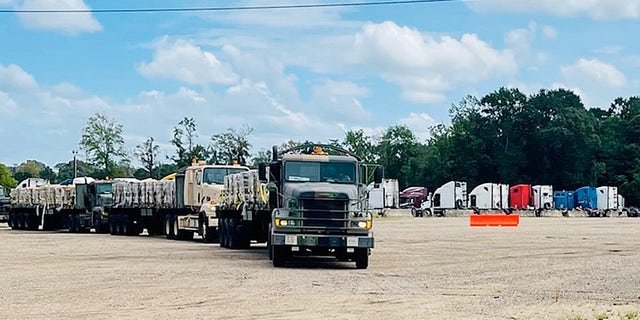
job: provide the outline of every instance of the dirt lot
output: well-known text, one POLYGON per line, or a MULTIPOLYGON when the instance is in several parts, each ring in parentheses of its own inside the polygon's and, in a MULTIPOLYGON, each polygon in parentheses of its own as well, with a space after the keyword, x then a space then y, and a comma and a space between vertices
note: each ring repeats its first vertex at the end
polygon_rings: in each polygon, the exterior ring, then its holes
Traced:
POLYGON ((288 268, 276 269, 271 266, 263 246, 244 251, 232 251, 198 242, 181 242, 152 237, 117 237, 106 235, 11 231, 4 224, 0 228, 0 319, 280 319, 606 319, 640 319, 640 219, 635 218, 523 218, 518 228, 469 228, 467 218, 391 218, 377 220, 374 227, 377 241, 367 270, 355 270, 353 263, 340 263, 326 259, 296 260, 288 268))

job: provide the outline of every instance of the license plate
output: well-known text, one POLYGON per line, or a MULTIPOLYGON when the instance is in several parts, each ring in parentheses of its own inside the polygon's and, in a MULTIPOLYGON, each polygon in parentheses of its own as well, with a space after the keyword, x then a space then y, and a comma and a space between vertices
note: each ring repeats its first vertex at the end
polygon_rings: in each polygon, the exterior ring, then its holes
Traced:
POLYGON ((358 242, 359 238, 355 237, 347 237, 347 246, 350 247, 356 247, 358 246, 358 242))
POLYGON ((285 238, 285 244, 288 245, 297 245, 297 236, 293 235, 286 235, 285 238))

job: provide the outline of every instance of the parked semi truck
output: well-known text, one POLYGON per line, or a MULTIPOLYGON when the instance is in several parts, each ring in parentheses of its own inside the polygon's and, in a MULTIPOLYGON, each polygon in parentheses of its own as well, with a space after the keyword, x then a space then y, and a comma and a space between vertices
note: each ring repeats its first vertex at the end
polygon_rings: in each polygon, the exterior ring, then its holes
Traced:
POLYGON ((236 165, 209 165, 202 161, 198 162, 194 160, 193 164, 177 171, 174 178, 162 180, 124 181, 102 181, 95 183, 95 187, 103 190, 104 198, 101 205, 93 208, 94 216, 101 216, 95 223, 96 230, 101 230, 108 226, 109 233, 113 235, 140 235, 145 229, 149 235, 165 235, 168 239, 185 240, 193 239, 194 234, 199 234, 204 242, 215 242, 218 238, 218 217, 215 207, 221 200, 221 194, 224 188, 224 177, 230 174, 249 171, 248 167, 236 165))
MULTIPOLYGON (((224 200, 217 207, 220 229, 220 246, 233 248, 249 246, 252 239, 262 243, 266 240, 270 259, 275 267, 282 267, 292 256, 333 256, 343 261, 354 261, 357 268, 367 268, 370 251, 375 242, 371 232, 372 216, 367 209, 367 195, 363 172, 364 165, 360 158, 345 150, 330 145, 302 145, 279 152, 275 145, 272 150, 272 162, 259 165, 258 171, 244 172, 226 177, 224 200)), ((375 171, 374 183, 382 183, 382 171, 379 166, 375 171)))
POLYGON ((89 184, 95 180, 89 177, 74 178, 72 185, 52 185, 43 180, 28 179, 18 184, 17 188, 13 189, 10 196, 11 200, 9 215, 9 224, 12 229, 23 230, 50 230, 68 228, 70 232, 81 232, 88 231, 92 226, 90 204, 92 199, 88 189, 89 184))
POLYGON ((474 188, 469 195, 469 207, 470 207, 476 210, 504 209, 508 209, 509 203, 509 184, 489 183, 483 183, 474 188))

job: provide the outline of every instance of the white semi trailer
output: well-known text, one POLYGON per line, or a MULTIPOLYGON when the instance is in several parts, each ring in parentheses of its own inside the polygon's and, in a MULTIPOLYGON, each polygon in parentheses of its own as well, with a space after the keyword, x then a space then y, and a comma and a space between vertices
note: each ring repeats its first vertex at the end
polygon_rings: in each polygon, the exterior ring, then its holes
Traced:
POLYGON ((489 183, 483 183, 474 188, 469 194, 469 207, 482 210, 495 209, 508 209, 509 205, 509 184, 489 183))

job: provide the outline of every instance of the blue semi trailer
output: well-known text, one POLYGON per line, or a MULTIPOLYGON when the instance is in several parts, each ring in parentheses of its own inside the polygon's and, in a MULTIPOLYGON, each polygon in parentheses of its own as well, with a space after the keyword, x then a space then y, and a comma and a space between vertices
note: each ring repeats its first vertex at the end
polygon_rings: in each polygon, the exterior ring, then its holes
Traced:
POLYGON ((554 191, 554 201, 556 209, 566 211, 575 209, 575 202, 576 204, 575 195, 575 191, 566 191, 554 191))
POLYGON ((584 186, 580 188, 575 191, 575 206, 584 209, 588 209, 597 210, 597 191, 595 187, 584 186))

